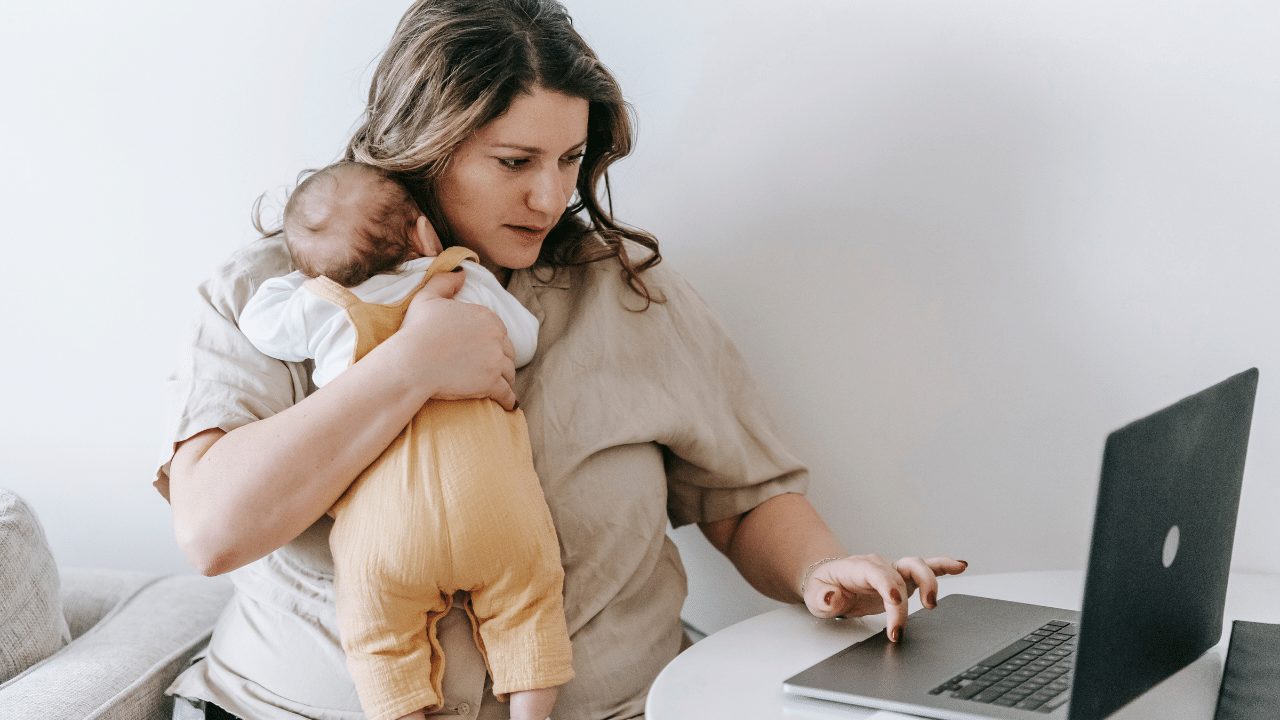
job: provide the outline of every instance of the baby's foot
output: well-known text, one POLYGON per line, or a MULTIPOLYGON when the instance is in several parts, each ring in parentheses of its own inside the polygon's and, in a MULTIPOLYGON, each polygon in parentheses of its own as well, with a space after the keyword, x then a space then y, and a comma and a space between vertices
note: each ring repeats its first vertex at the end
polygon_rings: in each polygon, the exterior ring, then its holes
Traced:
POLYGON ((558 692, 557 687, 538 689, 510 693, 510 702, 511 720, 548 720, 555 703, 558 692))

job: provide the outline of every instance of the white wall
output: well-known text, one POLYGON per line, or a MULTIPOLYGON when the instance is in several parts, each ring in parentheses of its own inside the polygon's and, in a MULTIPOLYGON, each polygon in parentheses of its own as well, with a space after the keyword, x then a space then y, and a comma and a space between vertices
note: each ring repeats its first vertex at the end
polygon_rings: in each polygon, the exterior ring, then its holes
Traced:
MULTIPOLYGON (((1102 442, 1109 430, 1253 364, 1263 371, 1234 558, 1239 568, 1280 572, 1275 512, 1280 506, 1280 336, 1277 325, 1280 218, 1280 7, 1262 1, 854 2, 625 3, 580 0, 569 3, 580 28, 620 78, 640 120, 639 150, 613 174, 619 216, 659 234, 668 261, 689 277, 721 315, 761 379, 763 397, 814 474, 811 496, 850 548, 887 554, 948 552, 969 560, 974 571, 1080 567, 1084 563, 1102 442)), ((251 238, 247 209, 258 192, 281 189, 299 169, 332 160, 357 114, 369 69, 404 6, 402 2, 149 3, 63 8, 23 0, 0 7, 1 129, 8 161, 1 182, 10 273, 1 290, 10 321, 0 389, 5 402, 1 480, 37 505, 61 562, 170 570, 184 568, 169 534, 167 509, 148 484, 167 424, 160 388, 185 334, 189 288, 235 247, 251 238)), ((676 531, 692 576, 688 616, 710 630, 770 605, 742 585, 693 530, 676 531)))

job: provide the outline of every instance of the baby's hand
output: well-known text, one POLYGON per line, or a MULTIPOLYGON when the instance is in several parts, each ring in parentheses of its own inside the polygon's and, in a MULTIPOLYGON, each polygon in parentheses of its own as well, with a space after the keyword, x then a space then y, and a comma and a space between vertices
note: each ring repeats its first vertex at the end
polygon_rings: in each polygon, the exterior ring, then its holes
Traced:
POLYGON ((419 215, 415 225, 415 238, 417 242, 419 252, 425 257, 434 257, 440 254, 443 249, 438 235, 425 215, 419 215))

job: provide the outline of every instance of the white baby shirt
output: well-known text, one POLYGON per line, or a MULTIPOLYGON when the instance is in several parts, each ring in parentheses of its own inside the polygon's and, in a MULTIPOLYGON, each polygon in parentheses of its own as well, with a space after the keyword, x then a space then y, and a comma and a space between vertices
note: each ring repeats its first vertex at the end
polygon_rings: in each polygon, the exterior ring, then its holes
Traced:
MULTIPOLYGON (((302 287, 308 277, 296 271, 265 281, 241 312, 238 322, 240 330, 264 354, 284 361, 297 362, 310 358, 316 359, 312 382, 320 388, 350 366, 355 347, 356 334, 345 310, 302 287)), ((516 354, 516 366, 521 367, 531 361, 537 345, 539 321, 507 291, 493 274, 477 263, 466 261, 461 264, 466 277, 464 284, 454 299, 484 306, 494 311, 504 323, 516 354)), ((396 304, 415 289, 435 258, 427 257, 409 261, 388 272, 372 276, 364 282, 348 289, 364 302, 379 304, 396 304)))

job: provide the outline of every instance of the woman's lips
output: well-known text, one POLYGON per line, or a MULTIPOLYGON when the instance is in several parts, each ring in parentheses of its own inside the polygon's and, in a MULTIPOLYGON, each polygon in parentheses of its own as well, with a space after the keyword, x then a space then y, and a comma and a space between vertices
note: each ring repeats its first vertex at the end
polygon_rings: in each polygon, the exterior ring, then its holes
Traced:
POLYGON ((537 227, 514 225, 509 224, 504 226, 529 240, 541 240, 549 230, 550 226, 544 227, 537 227))

